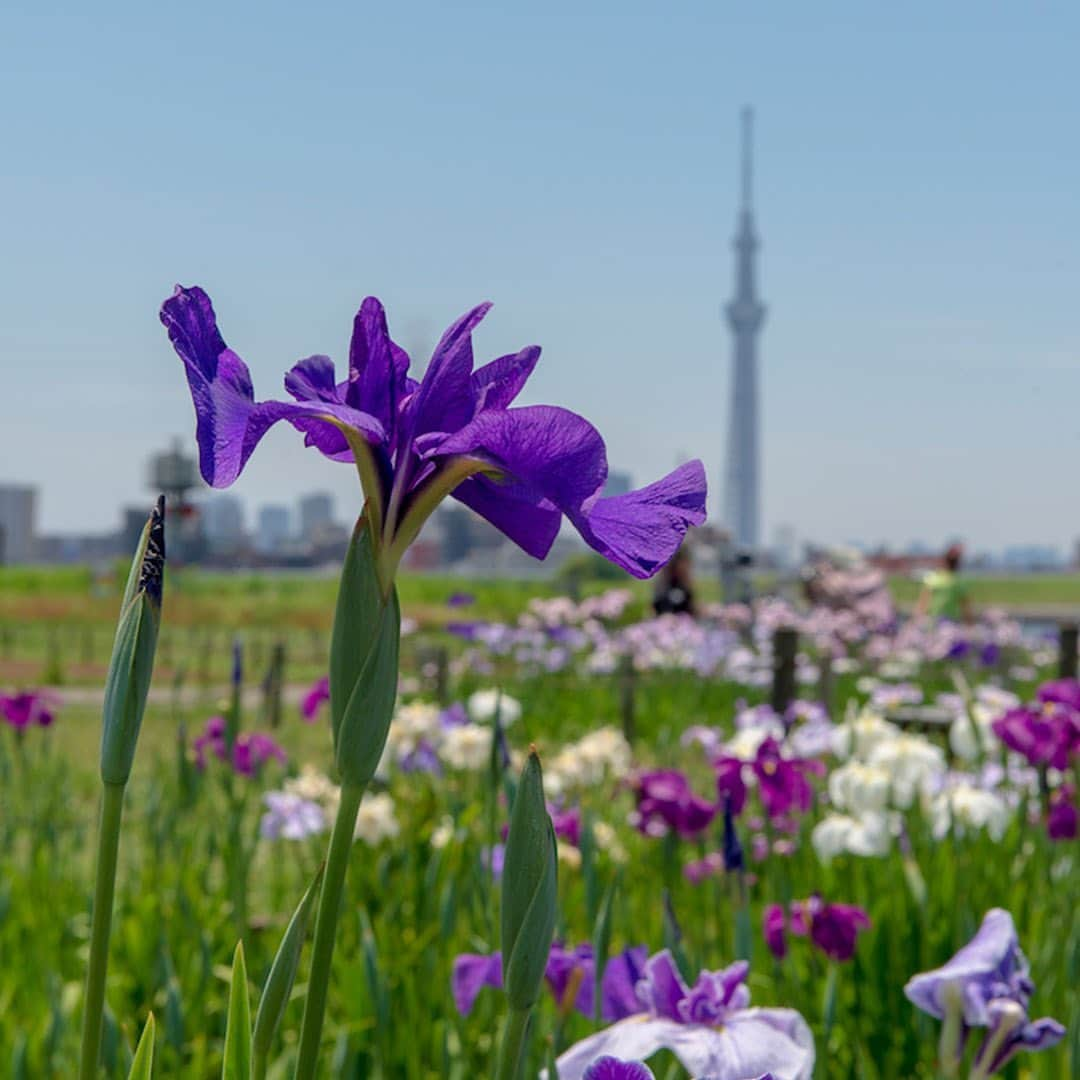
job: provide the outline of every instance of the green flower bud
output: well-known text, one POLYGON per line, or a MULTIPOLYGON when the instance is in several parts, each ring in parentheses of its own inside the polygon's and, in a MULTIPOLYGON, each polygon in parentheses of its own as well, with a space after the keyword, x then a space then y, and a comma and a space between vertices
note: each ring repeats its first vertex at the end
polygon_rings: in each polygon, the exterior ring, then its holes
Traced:
POLYGON ((153 666, 160 623, 165 559, 164 498, 160 496, 141 535, 125 589, 104 695, 101 755, 101 775, 105 784, 124 785, 128 780, 145 707, 153 666))
POLYGON ((540 761, 533 748, 524 767, 513 805, 502 879, 502 903, 501 920, 504 984, 511 1011, 521 1012, 531 1010, 539 995, 555 927, 557 904, 557 863, 555 834, 545 804, 540 761))
POLYGON ((378 579, 374 545, 363 517, 357 522, 343 566, 331 642, 329 678, 331 719, 337 767, 343 782, 363 788, 371 780, 383 753, 396 698, 400 636, 400 608, 395 588, 384 596, 378 579))

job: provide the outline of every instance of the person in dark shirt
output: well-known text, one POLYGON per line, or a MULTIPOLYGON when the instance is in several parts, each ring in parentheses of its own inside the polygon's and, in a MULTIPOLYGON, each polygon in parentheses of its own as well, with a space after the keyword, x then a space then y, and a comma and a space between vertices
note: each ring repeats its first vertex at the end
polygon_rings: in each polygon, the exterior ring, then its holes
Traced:
POLYGON ((691 616, 695 615, 689 551, 683 546, 676 553, 660 574, 653 600, 654 611, 657 615, 668 614, 686 614, 691 616))

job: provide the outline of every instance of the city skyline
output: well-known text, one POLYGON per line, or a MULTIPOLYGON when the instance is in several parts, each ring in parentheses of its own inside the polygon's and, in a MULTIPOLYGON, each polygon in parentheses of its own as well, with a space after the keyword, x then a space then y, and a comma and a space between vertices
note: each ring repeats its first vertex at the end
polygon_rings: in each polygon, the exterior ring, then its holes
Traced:
MULTIPOLYGON (((118 506, 151 498, 141 472, 146 455, 178 433, 190 448, 193 418, 181 370, 155 317, 175 281, 204 284, 215 298, 227 340, 251 366, 259 396, 273 396, 286 365, 316 351, 344 361, 351 318, 365 293, 382 295, 396 336, 421 357, 439 328, 483 297, 496 304, 477 336, 479 360, 538 342, 545 351, 524 401, 563 404, 592 418, 608 440, 610 458, 646 484, 684 457, 701 456, 710 479, 710 520, 718 522, 727 428, 728 331, 716 309, 730 287, 730 211, 737 203, 737 143, 730 118, 748 100, 767 123, 756 194, 769 245, 762 253, 771 314, 761 373, 765 540, 781 522, 820 540, 963 536, 982 546, 1041 541, 1071 547, 1077 512, 1048 513, 1051 494, 1072 489, 1080 440, 1080 331, 1075 316, 1080 148, 1063 136, 1078 122, 1069 73, 1080 12, 1069 7, 1050 19, 970 3, 884 12, 843 3, 827 27, 812 10, 729 10, 697 2, 663 16, 640 5, 537 17, 492 10, 479 30, 436 6, 364 16, 344 5, 321 12, 317 49, 281 11, 208 10, 180 25, 157 9, 50 14, 28 7, 5 14, 0 84, 21 107, 10 117, 0 197, 11 207, 0 274, 0 356, 10 414, 0 428, 0 481, 39 486, 42 531, 111 529, 118 506), (373 34, 386 48, 358 49, 373 34)), ((297 452, 294 432, 271 432, 237 490, 253 503, 328 488, 342 508, 359 503, 352 471, 297 452)))

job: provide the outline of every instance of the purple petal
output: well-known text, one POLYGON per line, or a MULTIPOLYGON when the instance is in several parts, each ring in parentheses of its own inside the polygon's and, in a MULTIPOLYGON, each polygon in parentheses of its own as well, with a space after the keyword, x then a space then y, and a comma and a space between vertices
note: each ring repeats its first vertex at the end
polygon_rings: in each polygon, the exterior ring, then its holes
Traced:
POLYGON ((500 952, 488 955, 464 954, 455 957, 452 973, 452 991, 456 1006, 461 1015, 467 1015, 471 1010, 477 996, 482 988, 488 986, 498 989, 502 988, 502 961, 500 952))
POLYGON ((586 1069, 583 1075, 585 1080, 655 1080, 654 1075, 648 1067, 639 1062, 629 1062, 609 1056, 603 1056, 586 1069))
POLYGON ((630 947, 609 961, 604 971, 601 985, 602 999, 602 1017, 608 1023, 642 1012, 644 1007, 636 988, 643 978, 648 957, 648 949, 644 946, 630 947))
POLYGON ((376 297, 366 297, 355 317, 349 356, 349 383, 346 395, 346 404, 377 418, 391 440, 395 428, 399 401, 405 390, 404 380, 408 366, 408 355, 390 340, 384 307, 376 297))
POLYGON ((475 411, 475 398, 472 381, 473 354, 471 334, 490 308, 490 303, 483 303, 463 315, 449 327, 436 347, 419 387, 409 404, 408 437, 410 441, 417 436, 429 433, 458 431, 471 420, 475 411))
POLYGON ((997 995, 1001 984, 1017 986, 1020 997, 1027 982, 1028 965, 1020 949, 1013 919, 1005 909, 995 908, 987 912, 975 936, 940 968, 913 976, 904 987, 904 993, 917 1008, 939 1019, 945 1019, 944 991, 947 984, 956 984, 961 990, 964 1003, 964 1020, 970 1026, 985 1026, 988 1022, 987 1003, 997 995))
POLYGON ((472 376, 472 386, 476 399, 478 409, 505 409, 515 400, 535 367, 541 353, 540 346, 528 346, 517 353, 500 357, 477 369, 472 376))
POLYGON ((531 556, 541 560, 547 555, 558 534, 562 516, 560 511, 544 500, 533 496, 519 485, 498 483, 484 476, 478 476, 465 481, 454 490, 453 497, 479 514, 531 556))
POLYGON ((680 1020, 679 1005, 688 994, 688 989, 680 974, 670 951, 665 949, 650 958, 645 965, 645 976, 637 988, 638 995, 652 1015, 670 1020, 680 1020))
POLYGON ((662 479, 642 489, 618 496, 598 499, 587 511, 568 514, 586 542, 612 562, 639 578, 648 578, 668 563, 679 547, 689 525, 700 525, 705 519, 706 479, 703 464, 696 460, 685 464, 662 479))
MULTIPOLYGON (((219 331, 210 299, 201 288, 179 288, 163 305, 160 317, 184 365, 196 412, 201 471, 206 482, 215 487, 226 487, 233 483, 266 431, 280 420, 287 420, 314 440, 327 437, 328 430, 341 439, 327 420, 329 416, 357 429, 365 438, 377 443, 384 441, 383 426, 373 417, 339 403, 322 400, 297 404, 272 401, 255 403, 249 370, 240 357, 227 348, 219 331)), ((294 385, 297 389, 305 379, 310 381, 319 366, 302 363, 294 385)))

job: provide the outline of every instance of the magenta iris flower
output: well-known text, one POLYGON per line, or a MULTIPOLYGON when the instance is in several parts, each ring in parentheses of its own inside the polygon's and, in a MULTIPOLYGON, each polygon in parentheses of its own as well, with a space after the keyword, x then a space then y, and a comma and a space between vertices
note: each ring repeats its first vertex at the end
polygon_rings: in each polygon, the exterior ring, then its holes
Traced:
POLYGON ((744 770, 748 767, 755 780, 762 806, 769 818, 775 821, 789 817, 792 813, 809 811, 813 800, 813 789, 808 779, 809 775, 823 775, 825 771, 823 763, 813 759, 782 756, 779 742, 771 736, 761 743, 752 762, 748 763, 733 757, 719 757, 713 762, 720 797, 729 799, 733 813, 739 813, 745 804, 747 792, 744 770))
POLYGON ((1049 838, 1056 841, 1076 838, 1080 829, 1080 812, 1077 807, 1075 787, 1071 784, 1064 784, 1052 791, 1049 797, 1047 816, 1047 830, 1049 838))
POLYGON ((549 805, 548 811, 556 837, 565 841, 574 847, 580 847, 581 841, 581 813, 579 808, 573 807, 561 810, 549 805))
POLYGON ((854 905, 827 903, 816 895, 805 900, 792 902, 787 912, 778 904, 769 905, 765 910, 763 918, 763 932, 768 948, 778 960, 787 955, 786 928, 798 936, 809 937, 813 944, 834 961, 847 962, 854 956, 858 933, 870 927, 871 922, 865 910, 854 905))
POLYGON ((322 705, 330 701, 329 676, 323 676, 314 683, 307 692, 301 702, 301 713, 304 720, 308 722, 314 722, 322 705))
POLYGON ((1034 990, 1028 962, 1020 947, 1012 916, 1004 909, 995 908, 987 912, 974 938, 940 968, 915 975, 904 987, 905 996, 919 1009, 943 1021, 952 1007, 960 1011, 962 1041, 971 1028, 984 1027, 987 1033, 976 1056, 973 1076, 988 1076, 999 1071, 1020 1049, 1037 1050, 1055 1045, 1065 1034, 1064 1026, 1050 1018, 1028 1020, 1028 1002, 1034 990))
POLYGON ((1010 710, 992 724, 993 731, 1005 746, 1022 755, 1035 767, 1052 767, 1063 771, 1068 768, 1071 756, 1080 749, 1080 714, 1069 707, 1048 702, 1040 709, 1023 707, 1010 710))
POLYGON ((376 298, 366 298, 354 320, 347 377, 339 383, 330 358, 318 355, 299 361, 284 377, 290 401, 256 401, 248 367, 221 336, 209 297, 201 288, 179 288, 162 306, 161 318, 185 367, 196 413, 201 472, 214 488, 232 485, 269 427, 284 419, 305 435, 305 442, 336 461, 356 462, 364 486, 372 532, 379 539, 391 572, 431 511, 448 493, 477 512, 530 554, 541 559, 551 549, 564 514, 591 547, 636 577, 649 577, 671 559, 688 527, 705 521, 706 478, 701 461, 689 462, 654 484, 622 496, 601 497, 608 470, 604 441, 588 421, 565 409, 549 406, 511 407, 539 359, 540 349, 533 345, 474 369, 472 333, 491 305, 481 304, 462 316, 443 334, 420 382, 409 376, 410 356, 390 338, 383 306, 376 298))
POLYGON ((0 717, 15 730, 20 731, 32 726, 49 727, 55 719, 55 703, 52 695, 44 691, 24 691, 10 695, 0 694, 0 717))
POLYGON ((1080 713, 1080 680, 1065 678, 1046 682, 1037 689, 1037 696, 1040 701, 1062 705, 1080 713))
POLYGON ((716 815, 718 806, 694 794, 686 776, 677 770, 662 769, 640 772, 634 782, 637 801, 637 828, 647 835, 663 835, 672 829, 685 838, 696 836, 709 826, 716 815))
POLYGON ((256 732, 239 734, 233 746, 230 758, 226 736, 226 723, 223 717, 215 716, 208 719, 203 732, 194 741, 193 746, 197 768, 205 769, 209 755, 230 763, 236 773, 247 776, 252 776, 258 773, 267 762, 275 760, 282 765, 288 764, 285 750, 268 734, 256 732))

